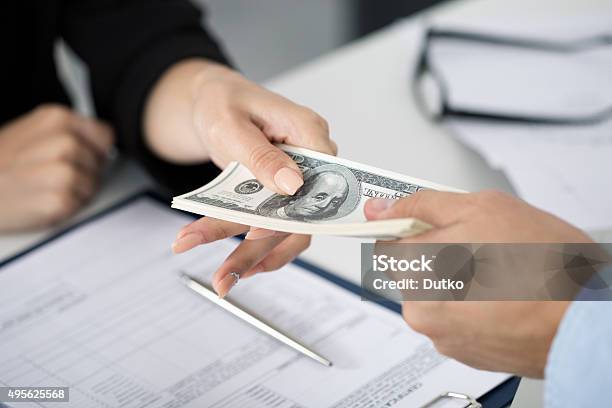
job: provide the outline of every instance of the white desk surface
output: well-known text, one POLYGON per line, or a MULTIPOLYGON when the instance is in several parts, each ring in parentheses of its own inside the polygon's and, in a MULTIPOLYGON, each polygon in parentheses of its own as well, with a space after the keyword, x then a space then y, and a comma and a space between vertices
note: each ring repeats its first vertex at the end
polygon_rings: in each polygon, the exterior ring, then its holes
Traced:
MULTIPOLYGON (((494 188, 512 192, 512 188, 502 174, 489 168, 483 159, 457 142, 436 125, 428 122, 419 112, 410 92, 410 73, 418 52, 418 34, 410 29, 424 17, 450 22, 468 22, 473 19, 506 16, 534 18, 538 17, 563 16, 608 7, 605 0, 461 0, 446 3, 384 29, 376 33, 314 60, 267 83, 268 87, 296 101, 312 108, 328 119, 333 137, 339 145, 340 156, 382 168, 472 191, 494 188)), ((354 282, 359 282, 360 271, 359 240, 330 237, 317 237, 302 257, 354 282)), ((98 198, 78 218, 83 217, 111 204, 148 184, 147 178, 133 164, 121 162, 115 166, 98 198)), ((49 231, 0 236, 0 259, 27 247, 53 231, 49 231)), ((521 407, 542 405, 538 397, 542 388, 531 382, 529 390, 518 396, 521 407)))

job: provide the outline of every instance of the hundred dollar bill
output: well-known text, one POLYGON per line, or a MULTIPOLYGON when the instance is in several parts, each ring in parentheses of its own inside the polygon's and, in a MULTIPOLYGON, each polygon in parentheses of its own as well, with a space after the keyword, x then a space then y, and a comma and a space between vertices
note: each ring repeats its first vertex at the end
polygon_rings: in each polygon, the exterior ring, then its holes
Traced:
POLYGON ((412 218, 377 221, 367 221, 362 210, 368 198, 384 198, 399 199, 424 189, 451 191, 461 191, 449 187, 375 168, 336 157, 300 148, 284 145, 277 145, 288 154, 303 172, 304 184, 293 196, 280 195, 264 187, 246 167, 236 162, 232 163, 215 179, 199 189, 173 198, 172 207, 189 212, 247 225, 285 232, 316 235, 320 234, 391 239, 418 234, 430 228, 428 224, 412 218))

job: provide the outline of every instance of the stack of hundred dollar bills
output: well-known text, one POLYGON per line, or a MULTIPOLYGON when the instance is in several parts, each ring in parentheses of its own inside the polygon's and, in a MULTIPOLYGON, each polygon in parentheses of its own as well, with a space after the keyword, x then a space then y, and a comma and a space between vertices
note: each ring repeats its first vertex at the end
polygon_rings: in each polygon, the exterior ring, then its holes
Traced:
POLYGON ((280 195, 264 187, 246 167, 236 162, 231 163, 217 178, 199 189, 173 198, 172 208, 246 225, 284 232, 314 235, 332 235, 382 239, 394 239, 418 234, 430 228, 428 224, 413 218, 373 221, 367 221, 362 210, 368 198, 386 198, 399 199, 424 189, 448 191, 461 191, 452 188, 386 171, 317 152, 285 145, 277 145, 289 155, 303 172, 304 184, 293 196, 280 195))

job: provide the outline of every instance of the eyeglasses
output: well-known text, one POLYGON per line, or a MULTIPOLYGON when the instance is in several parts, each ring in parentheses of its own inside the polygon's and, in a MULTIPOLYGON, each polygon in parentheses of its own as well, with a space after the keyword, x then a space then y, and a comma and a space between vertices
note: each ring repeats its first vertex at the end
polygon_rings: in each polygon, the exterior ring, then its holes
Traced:
POLYGON ((434 67, 431 60, 430 49, 434 41, 443 39, 483 45, 511 47, 561 55, 577 54, 598 48, 612 45, 612 35, 604 35, 563 43, 533 39, 535 40, 452 30, 443 30, 430 28, 426 32, 417 65, 414 74, 412 91, 418 105, 425 115, 433 119, 440 119, 444 117, 453 117, 545 125, 580 125, 595 124, 603 121, 612 118, 612 105, 598 112, 580 117, 565 118, 542 115, 520 115, 501 112, 481 111, 451 106, 449 102, 449 88, 443 77, 434 67))

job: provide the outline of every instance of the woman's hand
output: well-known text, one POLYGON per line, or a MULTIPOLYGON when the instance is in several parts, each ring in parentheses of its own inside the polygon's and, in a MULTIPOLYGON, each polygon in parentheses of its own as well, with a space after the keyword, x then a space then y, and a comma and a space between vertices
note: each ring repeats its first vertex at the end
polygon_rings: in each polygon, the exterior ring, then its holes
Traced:
MULTIPOLYGON (((255 229, 254 232, 249 232, 246 237, 215 272, 212 283, 219 296, 224 297, 237 282, 239 278, 247 278, 257 273, 275 270, 290 262, 310 245, 310 235, 289 234, 261 229, 255 229), (253 237, 253 233, 262 235, 253 237)), ((174 253, 181 253, 197 246, 244 233, 249 231, 249 227, 244 225, 232 223, 208 217, 204 217, 182 228, 173 247, 174 253)))
MULTIPOLYGON (((543 302, 477 302, 460 301, 450 302, 409 301, 403 303, 403 317, 413 329, 430 337, 436 347, 441 353, 477 368, 514 373, 534 377, 542 377, 550 346, 560 321, 570 303, 549 301, 543 302)), ((558 218, 502 193, 488 192, 469 194, 422 191, 399 201, 371 200, 365 206, 366 217, 371 220, 414 217, 431 224, 434 228, 420 235, 401 240, 398 242, 426 243, 479 242, 548 242, 571 243, 592 242, 583 232, 558 218)))
POLYGON ((237 161, 248 167, 258 180, 268 188, 279 194, 293 195, 303 183, 301 171, 289 156, 273 145, 273 143, 284 143, 330 154, 336 154, 336 144, 330 140, 327 122, 312 110, 296 104, 248 80, 236 72, 223 67, 216 67, 202 72, 196 81, 197 85, 194 98, 194 125, 211 159, 218 167, 223 168, 232 161, 237 161))
POLYGON ((12 121, 0 128, 0 232, 40 228, 65 220, 89 201, 98 188, 101 171, 106 161, 114 140, 113 131, 109 126, 97 120, 84 117, 61 105, 42 105, 12 121))
MULTIPOLYGON (((303 177, 300 170, 290 157, 276 147, 273 143, 284 143, 336 155, 336 145, 329 137, 327 122, 311 110, 292 102, 257 85, 231 69, 201 60, 194 60, 181 63, 167 72, 151 95, 145 115, 145 125, 149 146, 163 158, 176 162, 194 162, 209 158, 221 169, 234 160, 244 165, 268 188, 279 194, 292 195, 303 185, 303 177), (189 87, 189 98, 172 98, 167 96, 189 87), (170 117, 179 120, 165 120, 170 117), (185 135, 181 139, 175 135, 185 135)), ((310 236, 285 234, 254 228, 235 251, 215 273, 213 283, 220 296, 224 296, 237 280, 236 276, 247 277, 258 272, 276 269, 290 261, 309 245, 310 236)), ((173 246, 175 252, 180 253, 206 243, 248 232, 250 227, 205 217, 187 226, 180 231, 173 246)))

